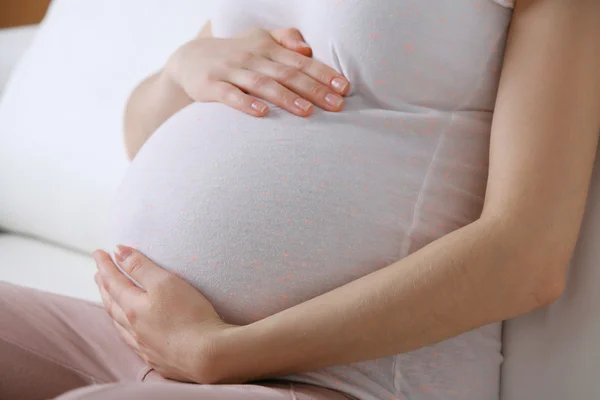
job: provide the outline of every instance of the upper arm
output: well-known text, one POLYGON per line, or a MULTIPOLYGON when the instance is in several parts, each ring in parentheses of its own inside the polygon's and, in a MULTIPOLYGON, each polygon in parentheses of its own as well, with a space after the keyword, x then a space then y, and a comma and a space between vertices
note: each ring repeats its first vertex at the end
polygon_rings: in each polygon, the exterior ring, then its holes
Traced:
POLYGON ((508 229, 514 244, 519 243, 532 249, 529 257, 540 257, 537 264, 553 270, 553 276, 563 274, 576 242, 582 218, 595 157, 600 126, 600 15, 600 0, 518 0, 513 15, 492 125, 488 184, 482 218, 487 218, 508 229))

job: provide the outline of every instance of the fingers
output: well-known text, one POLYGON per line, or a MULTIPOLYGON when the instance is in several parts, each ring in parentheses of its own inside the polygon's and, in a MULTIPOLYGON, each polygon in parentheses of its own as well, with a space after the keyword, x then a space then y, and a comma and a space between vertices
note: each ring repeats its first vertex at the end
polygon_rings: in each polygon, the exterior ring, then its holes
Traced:
POLYGON ((298 29, 292 28, 281 28, 269 32, 273 39, 280 45, 287 48, 287 49, 295 51, 308 57, 312 56, 312 50, 308 44, 305 41, 302 35, 298 29))
POLYGON ((298 70, 331 89, 335 92, 343 95, 348 92, 350 85, 347 79, 332 68, 318 61, 278 46, 268 53, 266 57, 275 62, 298 70))
POLYGON ((129 346, 141 357, 139 346, 138 342, 135 339, 131 333, 120 325, 115 321, 113 321, 115 327, 119 333, 124 342, 129 346))
MULTIPOLYGON (((289 89, 296 96, 307 100, 323 109, 330 111, 337 111, 341 110, 343 103, 343 98, 333 90, 297 69, 281 64, 277 63, 265 58, 255 57, 249 61, 246 68, 270 78, 279 83, 284 87, 289 89)), ((279 88, 274 99, 270 99, 264 96, 264 88, 258 85, 253 85, 252 76, 250 82, 238 83, 241 85, 246 84, 242 88, 251 94, 265 99, 281 106, 277 100, 285 95, 283 89, 279 88)))
MULTIPOLYGON (((146 291, 150 291, 164 281, 171 278, 172 274, 157 265, 141 253, 129 246, 117 245, 114 251, 115 257, 119 265, 123 270, 127 274, 144 287, 146 291)), ((140 290, 122 275, 118 282, 124 285, 123 278, 128 282, 127 288, 132 288, 140 290)), ((115 297, 107 287, 107 290, 110 295, 120 304, 122 304, 119 298, 115 297)))
POLYGON ((102 301, 107 312, 114 322, 120 325, 121 327, 129 329, 132 328, 122 308, 115 302, 104 288, 101 282, 100 283, 101 278, 97 278, 97 281, 102 301))
POLYGON ((220 81, 212 83, 211 88, 214 92, 214 100, 229 106, 245 113, 258 117, 264 117, 268 112, 268 106, 263 102, 245 93, 237 87, 227 82, 220 81))
POLYGON ((310 115, 313 109, 312 103, 301 96, 285 87, 274 79, 259 72, 242 69, 231 70, 228 79, 236 86, 255 96, 262 98, 294 114, 304 117, 310 115))
POLYGON ((144 292, 136 286, 120 271, 118 269, 106 251, 96 250, 92 254, 97 264, 101 280, 101 286, 103 287, 113 300, 120 304, 132 303, 136 301, 139 295, 140 295, 144 292))

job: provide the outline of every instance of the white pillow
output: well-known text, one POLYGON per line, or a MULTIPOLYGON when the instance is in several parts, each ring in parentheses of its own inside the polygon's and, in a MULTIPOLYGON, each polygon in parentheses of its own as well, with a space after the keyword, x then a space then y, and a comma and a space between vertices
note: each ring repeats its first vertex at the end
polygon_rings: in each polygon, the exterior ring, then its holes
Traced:
POLYGON ((161 67, 175 49, 198 32, 208 18, 211 2, 206 0, 104 0, 100 1, 54 0, 31 46, 23 57, 8 83, 0 104, 0 228, 29 234, 85 251, 90 251, 103 245, 104 224, 112 197, 128 164, 122 138, 122 122, 124 106, 131 91, 143 78, 161 67))

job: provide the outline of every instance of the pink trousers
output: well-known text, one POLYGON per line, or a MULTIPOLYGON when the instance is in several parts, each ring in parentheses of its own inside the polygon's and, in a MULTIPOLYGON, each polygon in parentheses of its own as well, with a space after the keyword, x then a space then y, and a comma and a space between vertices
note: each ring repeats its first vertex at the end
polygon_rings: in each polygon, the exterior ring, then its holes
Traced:
POLYGON ((92 399, 129 400, 141 399, 216 400, 246 399, 251 400, 291 399, 304 400, 347 400, 351 398, 336 391, 307 384, 278 381, 262 381, 249 384, 227 385, 209 385, 181 383, 164 379, 144 363, 120 338, 110 319, 101 305, 85 301, 0 282, 0 399, 21 400, 57 398, 61 400, 92 399))

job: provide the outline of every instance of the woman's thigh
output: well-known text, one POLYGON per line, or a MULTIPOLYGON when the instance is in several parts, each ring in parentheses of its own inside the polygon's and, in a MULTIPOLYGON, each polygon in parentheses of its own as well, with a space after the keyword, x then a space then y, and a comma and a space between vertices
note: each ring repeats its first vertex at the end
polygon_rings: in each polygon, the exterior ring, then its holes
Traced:
POLYGON ((336 391, 311 385, 299 383, 288 383, 284 382, 278 383, 252 384, 226 385, 205 385, 170 382, 163 382, 125 383, 119 384, 97 385, 75 390, 60 397, 55 400, 103 400, 107 399, 116 400, 160 400, 167 399, 190 400, 230 400, 234 399, 247 400, 346 400, 350 398, 336 391))
POLYGON ((52 397, 81 386, 97 383, 124 381, 134 381, 147 372, 146 364, 121 340, 109 317, 100 305, 82 300, 0 282, 0 393, 7 398, 36 399, 52 397))

